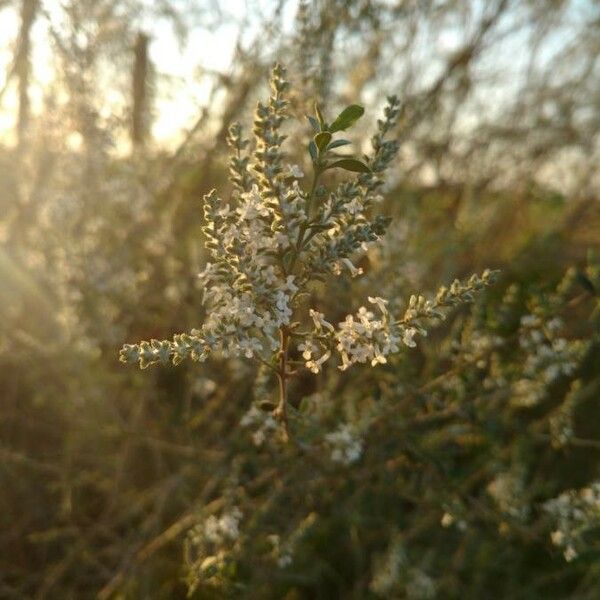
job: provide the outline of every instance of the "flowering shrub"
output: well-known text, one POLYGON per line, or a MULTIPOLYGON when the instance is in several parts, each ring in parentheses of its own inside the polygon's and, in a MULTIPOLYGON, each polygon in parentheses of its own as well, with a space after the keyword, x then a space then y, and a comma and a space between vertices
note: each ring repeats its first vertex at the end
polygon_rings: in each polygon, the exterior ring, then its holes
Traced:
POLYGON ((578 490, 569 490, 562 493, 557 497, 546 502, 544 508, 553 518, 558 527, 551 534, 552 543, 562 549, 565 559, 569 562, 575 559, 586 545, 584 540, 585 534, 600 527, 600 482, 594 482, 591 486, 578 490))
MULTIPOLYGON (((448 288, 442 286, 433 300, 412 295, 401 318, 389 313, 386 298, 368 296, 372 310, 362 306, 335 327, 322 313, 306 304, 313 284, 347 272, 354 278, 363 272, 354 263, 384 235, 390 220, 373 210, 379 200, 385 170, 398 152, 398 142, 384 139, 396 124, 400 101, 392 95, 372 141, 372 154, 363 160, 333 151, 351 144, 347 139, 334 139, 334 135, 351 127, 365 112, 360 105, 349 105, 329 124, 317 105, 315 117, 308 117, 315 134, 308 147, 313 170, 309 190, 300 185, 305 176, 299 166, 286 164, 282 146, 286 136, 280 132, 288 114, 286 69, 277 64, 272 71, 270 101, 258 104, 254 121, 255 144, 251 155, 246 154, 249 141, 244 139, 238 123, 229 128, 229 144, 234 153, 230 161, 231 181, 234 190, 228 202, 220 199, 214 190, 204 197, 205 245, 211 259, 200 276, 208 316, 203 325, 187 334, 176 334, 172 340, 153 340, 123 347, 120 357, 124 363, 139 363, 140 368, 171 361, 176 365, 186 358, 202 362, 215 352, 227 357, 244 357, 259 362, 276 373, 279 383, 279 399, 272 416, 282 424, 285 438, 290 436, 288 413, 288 382, 302 366, 317 375, 335 352, 339 358, 339 370, 345 370, 356 363, 383 364, 403 346, 415 347, 415 335, 426 335, 427 322, 444 318, 443 308, 473 300, 473 294, 492 282, 493 274, 486 270, 481 277, 474 275, 464 284, 457 280, 448 288), (321 183, 326 173, 335 169, 354 173, 354 178, 331 189, 321 183)), ((334 450, 335 461, 353 462, 360 454, 358 441, 348 450, 334 450)), ((341 444, 343 431, 329 435, 328 442, 341 444)), ((254 441, 261 441, 269 426, 263 425, 254 441)))
MULTIPOLYGON (((597 144, 599 122, 592 101, 596 22, 585 2, 540 3, 530 2, 277 2, 272 23, 248 12, 230 73, 202 71, 197 82, 210 96, 178 148, 149 137, 128 156, 123 142, 130 123, 126 87, 131 29, 181 2, 148 0, 142 16, 121 27, 123 2, 63 1, 59 11, 25 0, 0 3, 0 13, 39 5, 30 52, 45 28, 52 32, 57 78, 48 89, 37 87, 36 49, 28 67, 26 38, 13 27, 15 65, 3 85, 5 117, 33 93, 28 131, 17 148, 0 140, 0 445, 1 513, 0 596, 10 598, 231 598, 590 599, 600 598, 600 517, 598 483, 600 451, 600 285, 597 144), (271 99, 259 106, 253 131, 234 124, 260 92, 265 59, 277 55, 294 64, 295 84, 288 87, 283 69, 276 70, 271 99), (367 122, 385 106, 382 90, 391 86, 403 96, 390 99, 369 147, 367 122), (312 97, 331 110, 359 97, 367 109, 352 104, 337 118, 309 106, 312 97), (152 369, 126 369, 115 360, 114 347, 124 341, 150 340, 123 348, 122 360, 152 369), (501 269, 504 277, 483 291, 493 276, 468 279, 488 265, 501 269), (511 62, 511 37, 526 58, 511 62), (300 30, 291 31, 292 6, 297 5, 300 30), (463 281, 434 292, 457 275, 463 281)), ((161 97, 185 92, 160 76, 153 107, 163 113, 161 97)), ((211 31, 221 28, 205 8, 211 31)), ((141 112, 152 113, 152 92, 141 112)))
MULTIPOLYGON (((542 294, 513 283, 495 297, 481 297, 472 311, 458 316, 426 361, 432 370, 427 377, 415 377, 407 360, 393 355, 377 374, 359 379, 338 369, 326 369, 320 389, 288 407, 295 434, 303 440, 315 440, 305 429, 320 424, 325 460, 297 461, 297 455, 279 455, 283 463, 270 472, 271 450, 282 450, 269 442, 277 420, 254 403, 239 425, 256 429, 251 441, 261 449, 255 454, 246 446, 242 463, 262 474, 247 480, 242 496, 238 480, 223 487, 224 498, 236 494, 235 504, 253 518, 243 521, 236 546, 226 545, 218 551, 196 543, 201 557, 188 565, 195 590, 240 590, 251 595, 259 590, 271 598, 302 586, 293 584, 305 576, 309 589, 338 589, 326 576, 312 573, 334 559, 339 573, 356 552, 369 565, 354 588, 379 597, 433 598, 452 586, 469 587, 471 597, 479 597, 478 578, 470 575, 487 552, 507 551, 512 572, 525 557, 556 546, 562 551, 547 558, 557 569, 565 558, 576 570, 579 556, 593 557, 597 546, 598 512, 597 483, 575 491, 562 479, 557 495, 550 488, 545 463, 550 467, 568 456, 571 460, 578 446, 597 448, 596 441, 583 439, 576 418, 595 385, 585 368, 594 354, 593 341, 567 334, 577 284, 571 269, 555 287, 542 294), (518 390, 522 380, 534 382, 536 402, 522 402, 518 390), (561 353, 560 371, 548 373, 556 352, 561 353), (254 484, 265 490, 265 476, 275 487, 253 497, 254 484), (447 570, 450 559, 461 566, 456 573, 447 570), (270 566, 259 566, 249 558, 257 555, 270 566), (271 478, 276 471, 285 483, 280 487, 271 478), (544 356, 532 369, 532 357, 544 356), (372 510, 385 505, 385 516, 372 510), (464 554, 464 547, 473 547, 473 554, 464 554)), ((528 584, 533 597, 547 586, 542 578, 528 584)), ((413 310, 427 301, 416 299, 406 309, 413 310)), ((257 397, 263 397, 261 377, 257 378, 257 397)), ((220 519, 218 510, 204 522, 214 523, 220 519)), ((508 581, 505 591, 522 583, 508 581)))
MULTIPOLYGON (((102 588, 101 597, 183 597, 186 582, 192 597, 283 598, 287 597, 450 598, 515 597, 542 598, 597 597, 598 525, 597 461, 600 433, 596 421, 600 380, 597 291, 600 279, 597 257, 569 249, 571 234, 552 238, 542 252, 554 259, 538 271, 517 230, 504 259, 471 244, 487 245, 491 230, 461 232, 446 220, 444 195, 428 203, 411 197, 400 167, 385 178, 383 155, 397 151, 392 129, 394 100, 380 124, 370 156, 340 158, 334 135, 323 149, 319 114, 314 117, 309 171, 295 149, 277 141, 286 133, 297 140, 299 125, 290 119, 277 123, 269 104, 260 116, 254 145, 246 141, 239 126, 230 128, 232 198, 225 202, 207 194, 205 230, 208 257, 196 252, 198 229, 186 213, 185 226, 175 227, 170 193, 161 198, 144 170, 105 161, 95 191, 80 174, 78 157, 59 176, 78 180, 69 196, 89 195, 99 207, 64 203, 59 182, 44 188, 50 226, 31 228, 26 210, 21 227, 3 226, 13 241, 2 248, 38 284, 49 307, 36 324, 28 304, 16 298, 1 305, 7 326, 0 350, 6 404, 2 428, 6 547, 19 545, 18 564, 1 562, 9 596, 68 596, 102 588), (193 325, 200 311, 189 274, 201 269, 206 316, 195 332, 124 348, 123 360, 157 368, 142 372, 120 368, 112 353, 116 338, 158 338, 193 325), (502 267, 505 277, 481 294, 492 273, 454 283, 432 295, 406 294, 406 290, 435 289, 437 281, 491 263, 502 267), (53 313, 60 327, 45 329, 53 313), (279 443, 287 428, 290 444, 279 443)), ((221 179, 201 173, 203 186, 220 185, 221 179)))

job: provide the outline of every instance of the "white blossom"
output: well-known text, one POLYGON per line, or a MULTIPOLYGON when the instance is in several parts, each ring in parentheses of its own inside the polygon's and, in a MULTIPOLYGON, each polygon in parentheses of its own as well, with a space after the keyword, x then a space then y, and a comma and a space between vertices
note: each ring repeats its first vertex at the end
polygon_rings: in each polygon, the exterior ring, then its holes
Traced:
POLYGON ((224 513, 219 517, 212 515, 205 520, 202 531, 204 538, 213 544, 218 545, 228 542, 235 541, 240 535, 239 525, 243 515, 239 508, 235 507, 229 511, 224 513))
POLYGON ((307 360, 306 365, 307 369, 309 369, 312 373, 316 374, 320 372, 323 364, 328 360, 332 352, 326 351, 321 357, 316 360, 307 360))
POLYGON ((298 165, 294 164, 289 166, 289 170, 288 171, 291 176, 297 179, 303 178, 305 174, 304 173, 298 165))
POLYGON ((331 460, 346 465, 350 465, 359 460, 362 455, 363 449, 363 441, 349 425, 343 424, 336 430, 325 435, 325 439, 331 449, 331 460))
POLYGON ((334 331, 333 325, 324 319, 324 314, 316 311, 312 309, 309 310, 309 315, 313 320, 316 329, 320 331, 323 327, 327 329, 332 332, 334 331))
POLYGON ((387 315, 388 313, 386 306, 389 302, 383 298, 379 297, 373 297, 369 296, 368 301, 373 304, 377 305, 382 314, 387 315))
POLYGON ((252 406, 244 415, 240 421, 240 427, 253 429, 252 438, 254 445, 258 447, 262 446, 266 441, 277 429, 277 423, 271 414, 261 410, 257 406, 252 406))
POLYGON ((550 537, 553 544, 561 548, 566 561, 570 562, 577 558, 586 548, 585 533, 600 526, 600 482, 594 482, 589 486, 579 490, 567 490, 544 504, 545 510, 551 515, 557 528, 551 532, 550 537))

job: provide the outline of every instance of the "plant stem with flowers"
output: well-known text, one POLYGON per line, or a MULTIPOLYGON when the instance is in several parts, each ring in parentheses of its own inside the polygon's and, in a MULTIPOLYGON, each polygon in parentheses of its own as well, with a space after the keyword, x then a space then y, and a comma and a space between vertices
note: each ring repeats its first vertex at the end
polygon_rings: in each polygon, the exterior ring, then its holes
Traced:
POLYGON ((358 105, 349 105, 329 124, 318 106, 309 120, 314 133, 308 147, 313 170, 312 184, 307 192, 299 185, 304 176, 299 166, 286 164, 281 147, 286 137, 280 132, 288 114, 288 84, 284 67, 276 64, 272 73, 269 103, 258 103, 253 128, 255 143, 251 155, 246 150, 249 145, 237 123, 230 127, 228 142, 233 152, 230 162, 230 178, 234 190, 228 202, 221 201, 214 190, 204 197, 205 244, 211 260, 201 274, 208 317, 200 329, 176 335, 170 340, 125 344, 119 360, 145 368, 155 363, 178 363, 187 358, 202 362, 215 352, 223 356, 242 356, 268 366, 278 377, 279 399, 271 414, 279 421, 284 439, 292 439, 288 417, 288 382, 297 374, 296 363, 317 375, 335 353, 339 356, 339 369, 344 370, 357 363, 382 364, 403 346, 414 347, 416 335, 426 335, 428 323, 444 318, 444 309, 473 299, 473 294, 493 282, 493 273, 486 271, 481 276, 473 275, 465 284, 456 280, 449 288, 441 287, 434 300, 413 294, 401 319, 389 314, 385 298, 368 297, 372 310, 363 306, 336 326, 326 320, 323 312, 303 306, 301 299, 316 282, 348 272, 354 278, 363 272, 354 262, 384 235, 391 219, 373 213, 373 205, 380 201, 384 173, 398 152, 398 142, 385 139, 395 125, 400 112, 400 101, 394 96, 389 97, 385 113, 372 140, 373 154, 361 158, 336 152, 351 143, 333 136, 353 126, 365 111, 358 105), (330 190, 319 184, 322 174, 333 169, 346 171, 353 175, 330 190))

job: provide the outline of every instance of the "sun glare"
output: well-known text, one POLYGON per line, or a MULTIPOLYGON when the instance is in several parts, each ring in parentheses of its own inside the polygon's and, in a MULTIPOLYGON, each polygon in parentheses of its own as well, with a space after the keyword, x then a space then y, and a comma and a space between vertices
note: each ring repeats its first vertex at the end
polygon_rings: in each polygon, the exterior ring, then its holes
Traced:
MULTIPOLYGON (((152 136, 157 143, 166 147, 176 145, 209 101, 215 75, 226 75, 230 71, 239 29, 233 24, 223 24, 212 30, 199 27, 190 29, 186 45, 182 45, 169 24, 161 20, 154 22, 146 19, 147 32, 150 37, 149 55, 155 72, 152 136)), ((11 145, 17 140, 14 132, 18 105, 16 80, 10 76, 13 65, 13 51, 19 29, 19 16, 14 8, 10 7, 0 11, 0 108, 0 138, 11 145)), ((32 74, 29 92, 33 115, 42 113, 48 90, 60 79, 57 64, 52 62, 52 36, 49 25, 60 20, 60 7, 51 3, 47 7, 48 21, 34 23, 32 74)), ((99 113, 107 115, 122 113, 127 100, 123 96, 126 83, 119 92, 114 90, 100 101, 99 113)))

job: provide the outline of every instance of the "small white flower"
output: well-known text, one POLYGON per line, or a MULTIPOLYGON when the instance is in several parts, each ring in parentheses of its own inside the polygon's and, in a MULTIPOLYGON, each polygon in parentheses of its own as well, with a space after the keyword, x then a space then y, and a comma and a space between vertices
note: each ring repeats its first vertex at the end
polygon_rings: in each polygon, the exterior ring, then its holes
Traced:
POLYGON ((554 333, 555 333, 561 329, 564 325, 563 321, 559 317, 555 317, 548 321, 546 325, 549 330, 554 333))
POLYGON ((303 178, 304 177, 304 173, 303 172, 299 166, 295 164, 289 166, 289 175, 297 179, 303 178))
POLYGON ((371 347, 366 345, 358 346, 350 350, 351 355, 354 361, 361 363, 365 363, 372 353, 371 347))
POLYGON ((331 460, 345 465, 349 465, 359 460, 362 455, 363 447, 362 441, 347 424, 343 424, 336 430, 327 434, 325 439, 331 447, 331 460))
POLYGON ((578 555, 577 551, 572 546, 568 546, 565 550, 563 554, 566 561, 568 562, 572 562, 578 555))
POLYGON ((405 345, 409 347, 415 347, 416 343, 413 338, 417 331, 415 328, 408 328, 404 330, 402 340, 405 345))
POLYGON ((259 447, 263 445, 266 440, 266 437, 264 429, 260 429, 255 432, 252 435, 253 442, 255 446, 259 447))
POLYGON ((262 345, 257 338, 247 338, 239 341, 238 344, 239 348, 246 358, 252 358, 254 355, 262 350, 262 345))
POLYGON ((263 419, 262 418, 262 413, 256 406, 252 406, 244 415, 240 421, 240 425, 243 427, 251 426, 263 419))
POLYGON ((347 258, 343 258, 339 261, 349 270, 351 275, 353 278, 363 274, 363 270, 362 268, 358 268, 347 258))
POLYGON ((539 320, 536 316, 532 315, 525 315, 521 317, 520 321, 522 326, 525 327, 533 327, 537 325, 539 325, 539 320))
POLYGON ((219 528, 223 537, 233 540, 237 539, 239 536, 239 523, 242 517, 242 513, 239 509, 235 508, 229 513, 225 513, 219 520, 219 528))
POLYGON ((372 359, 371 364, 372 366, 376 366, 378 364, 383 364, 387 363, 387 360, 385 356, 380 352, 378 348, 376 348, 374 357, 372 359))
POLYGON ((331 355, 332 354, 328 351, 317 360, 309 360, 306 362, 306 366, 309 370, 315 374, 318 374, 321 370, 322 365, 328 360, 331 355))
POLYGON ((362 201, 358 198, 354 198, 349 202, 345 204, 345 208, 348 213, 352 215, 356 214, 361 213, 364 207, 362 201))
POLYGON ((315 326, 317 330, 321 330, 322 326, 323 327, 334 333, 334 329, 333 325, 324 319, 324 314, 316 311, 310 308, 309 313, 310 317, 313 319, 315 326))
POLYGON ((318 352, 318 347, 310 340, 306 340, 298 345, 298 350, 302 352, 302 355, 305 360, 311 360, 313 353, 318 352))
POLYGON ((293 558, 291 554, 285 553, 281 555, 277 558, 277 563, 280 568, 284 568, 288 566, 293 563, 293 558))
POLYGON ((218 519, 214 515, 210 515, 206 520, 204 524, 204 534, 207 539, 211 542, 216 543, 220 542, 221 538, 221 534, 218 519))
POLYGON ((373 297, 369 296, 368 301, 373 304, 377 305, 382 314, 387 315, 388 313, 386 306, 388 303, 388 301, 380 297, 373 297))

